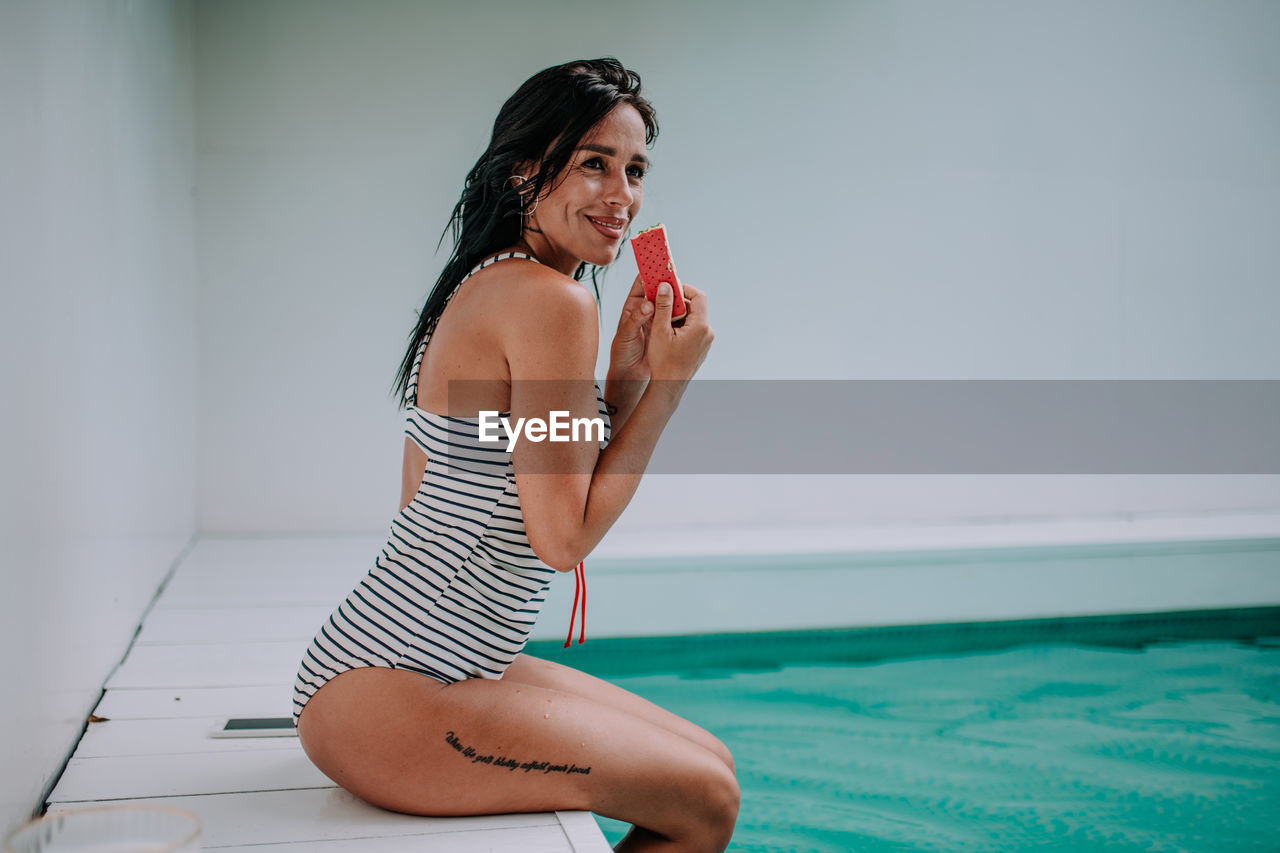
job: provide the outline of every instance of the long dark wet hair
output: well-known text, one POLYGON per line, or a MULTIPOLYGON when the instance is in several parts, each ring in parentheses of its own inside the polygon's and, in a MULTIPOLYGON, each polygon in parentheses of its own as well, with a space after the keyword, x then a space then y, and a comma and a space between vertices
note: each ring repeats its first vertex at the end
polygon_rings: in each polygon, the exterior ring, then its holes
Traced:
MULTIPOLYGON (((489 145, 466 177, 463 192, 439 241, 452 232, 453 251, 422 308, 392 389, 403 408, 418 347, 433 329, 449 297, 467 272, 483 259, 504 248, 517 244, 522 239, 522 205, 529 199, 539 199, 558 184, 581 139, 616 106, 628 103, 638 111, 646 128, 646 145, 652 144, 658 133, 656 111, 641 94, 641 78, 613 58, 575 61, 544 69, 527 80, 504 104, 495 120, 489 145), (520 164, 539 163, 532 178, 519 184, 511 180, 520 164)), ((583 262, 573 274, 579 281, 590 266, 593 286, 599 302, 598 267, 583 262)))

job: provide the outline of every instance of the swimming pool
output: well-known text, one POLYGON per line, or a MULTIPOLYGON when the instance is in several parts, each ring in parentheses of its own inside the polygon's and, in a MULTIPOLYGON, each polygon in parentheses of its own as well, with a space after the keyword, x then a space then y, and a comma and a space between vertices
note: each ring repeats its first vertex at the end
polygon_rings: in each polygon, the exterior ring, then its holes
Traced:
MULTIPOLYGON (((1061 850, 1275 851, 1280 843, 1280 609, 1242 611, 861 631, 597 641, 552 655, 543 647, 528 649, 595 672, 704 726, 719 736, 735 753, 743 805, 731 850, 746 853, 936 850, 1018 850, 1047 846, 1061 850)), ((625 824, 599 819, 611 844, 621 838, 625 824)))

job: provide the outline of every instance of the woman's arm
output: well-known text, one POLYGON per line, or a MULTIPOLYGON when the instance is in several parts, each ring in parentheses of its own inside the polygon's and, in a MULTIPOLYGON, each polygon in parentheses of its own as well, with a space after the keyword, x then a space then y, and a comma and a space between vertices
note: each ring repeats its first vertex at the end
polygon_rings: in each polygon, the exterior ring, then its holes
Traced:
POLYGON ((624 303, 610 351, 610 365, 604 388, 604 399, 609 409, 613 431, 619 431, 629 418, 640 398, 650 377, 650 369, 647 358, 647 342, 653 319, 653 304, 646 300, 642 278, 637 276, 624 303))
MULTIPOLYGON (((542 561, 559 570, 568 572, 594 548, 631 500, 664 427, 677 406, 685 385, 702 362, 714 336, 708 324, 705 299, 693 287, 685 290, 700 302, 680 329, 670 327, 671 293, 657 301, 645 354, 651 381, 644 387, 604 451, 593 441, 564 442, 517 440, 512 452, 529 544, 542 561)), ((507 360, 511 371, 511 424, 523 417, 548 419, 551 411, 566 411, 572 418, 597 415, 592 378, 598 340, 595 300, 578 285, 554 281, 543 275, 526 290, 506 335, 507 360)))

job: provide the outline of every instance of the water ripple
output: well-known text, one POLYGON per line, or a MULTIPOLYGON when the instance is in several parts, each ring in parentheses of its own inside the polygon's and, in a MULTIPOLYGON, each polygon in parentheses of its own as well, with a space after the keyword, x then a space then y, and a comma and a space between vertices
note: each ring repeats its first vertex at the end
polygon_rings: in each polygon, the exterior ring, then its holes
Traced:
MULTIPOLYGON (((708 728, 734 750, 744 803, 732 849, 741 853, 827 853, 831 851, 1019 851, 1037 846, 1058 850, 1275 851, 1280 815, 1280 647, 1271 642, 1250 643, 1161 643, 1133 651, 1062 644, 854 665, 786 666, 773 671, 734 673, 712 680, 690 680, 674 675, 615 678, 618 683, 708 728)), ((619 830, 605 826, 615 841, 619 830)))

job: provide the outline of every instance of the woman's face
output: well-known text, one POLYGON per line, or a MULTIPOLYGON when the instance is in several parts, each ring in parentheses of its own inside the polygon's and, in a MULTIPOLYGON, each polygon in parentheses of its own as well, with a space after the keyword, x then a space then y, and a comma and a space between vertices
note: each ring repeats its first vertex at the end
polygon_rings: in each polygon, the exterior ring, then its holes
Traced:
POLYGON ((645 126, 639 112, 629 104, 620 104, 584 136, 554 190, 542 197, 526 221, 523 238, 538 258, 570 276, 581 262, 604 266, 614 261, 625 234, 641 207, 643 178, 648 165, 645 149, 645 126))

